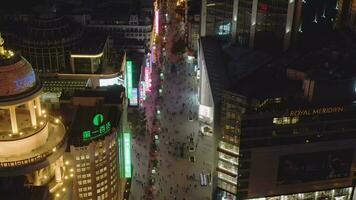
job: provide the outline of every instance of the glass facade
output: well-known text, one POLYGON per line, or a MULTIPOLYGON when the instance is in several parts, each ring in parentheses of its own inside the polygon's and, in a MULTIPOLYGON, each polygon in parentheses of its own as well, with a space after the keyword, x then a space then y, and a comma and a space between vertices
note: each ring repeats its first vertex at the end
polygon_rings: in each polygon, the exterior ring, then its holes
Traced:
POLYGON ((247 47, 249 45, 249 41, 251 25, 252 5, 253 0, 240 0, 239 2, 237 14, 237 21, 236 38, 236 42, 245 47, 247 47))
POLYGON ((258 0, 257 9, 256 31, 255 36, 255 48, 269 48, 273 47, 282 48, 283 46, 283 42, 286 26, 288 3, 290 1, 282 0, 258 0))
POLYGON ((232 13, 233 15, 233 1, 235 0, 207 0, 206 11, 207 11, 206 24, 206 35, 209 36, 217 36, 217 37, 227 41, 231 39, 232 13))
MULTIPOLYGON (((245 100, 234 96, 228 93, 223 94, 221 108, 219 130, 220 136, 220 140, 218 144, 218 161, 217 165, 218 175, 218 188, 229 192, 229 194, 236 194, 238 185, 238 171, 240 151, 239 145, 240 135, 240 118, 241 114, 245 112, 246 105, 245 100)), ((229 199, 227 194, 220 194, 228 199, 229 199)))

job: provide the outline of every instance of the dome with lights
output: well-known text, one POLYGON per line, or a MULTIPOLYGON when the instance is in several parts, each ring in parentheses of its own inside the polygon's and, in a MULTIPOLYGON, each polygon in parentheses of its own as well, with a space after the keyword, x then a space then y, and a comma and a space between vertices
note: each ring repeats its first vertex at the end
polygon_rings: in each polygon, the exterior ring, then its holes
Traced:
POLYGON ((0 105, 16 103, 21 99, 26 98, 26 96, 31 96, 38 93, 41 89, 41 85, 37 79, 31 64, 24 58, 18 54, 4 48, 4 41, 0 34, 0 97, 0 105))

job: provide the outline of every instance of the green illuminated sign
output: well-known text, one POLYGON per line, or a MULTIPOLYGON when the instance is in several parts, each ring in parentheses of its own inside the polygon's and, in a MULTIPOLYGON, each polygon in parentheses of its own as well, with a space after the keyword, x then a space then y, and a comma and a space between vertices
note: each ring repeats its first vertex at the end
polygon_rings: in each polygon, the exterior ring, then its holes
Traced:
POLYGON ((82 137, 84 141, 88 140, 89 139, 93 139, 106 134, 110 132, 111 130, 111 122, 102 123, 104 122, 104 116, 101 114, 97 114, 92 118, 93 125, 97 127, 95 130, 86 130, 82 132, 82 137))
POLYGON ((93 123, 95 126, 99 126, 103 122, 104 118, 102 114, 96 114, 93 118, 93 123))
POLYGON ((133 82, 132 77, 132 61, 129 61, 129 59, 126 63, 126 77, 127 83, 126 88, 127 86, 127 93, 128 93, 127 95, 130 100, 132 96, 132 93, 133 82))
POLYGON ((132 162, 131 164, 131 137, 130 133, 124 133, 123 136, 123 140, 124 158, 124 174, 125 178, 131 178, 132 174, 131 169, 132 162))

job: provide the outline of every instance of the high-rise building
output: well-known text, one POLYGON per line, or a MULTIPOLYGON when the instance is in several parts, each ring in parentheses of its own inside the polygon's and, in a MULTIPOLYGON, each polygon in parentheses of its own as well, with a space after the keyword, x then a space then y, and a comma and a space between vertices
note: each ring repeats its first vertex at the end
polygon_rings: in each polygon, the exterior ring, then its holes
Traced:
POLYGON ((355 192, 356 168, 355 156, 356 138, 353 133, 356 123, 354 117, 356 110, 355 102, 356 96, 355 89, 356 85, 355 72, 352 68, 354 62, 352 52, 347 45, 342 43, 341 35, 334 35, 329 44, 324 44, 321 50, 295 51, 279 56, 274 56, 254 50, 231 46, 222 49, 217 40, 212 38, 201 38, 198 53, 198 63, 200 71, 199 90, 199 119, 210 126, 216 141, 216 159, 213 184, 217 199, 266 199, 271 200, 302 199, 351 199, 355 192))
POLYGON ((37 188, 42 187, 42 195, 38 195, 38 199, 45 199, 59 196, 63 197, 68 186, 66 181, 63 177, 66 171, 64 156, 63 155, 67 145, 67 136, 65 128, 59 118, 53 117, 42 108, 40 99, 42 90, 42 84, 29 62, 22 56, 9 50, 5 50, 3 46, 4 40, 0 37, 0 178, 1 199, 26 199, 21 194, 31 186, 35 192, 37 188), (53 193, 60 190, 60 193, 53 193))
POLYGON ((323 1, 297 0, 284 1, 276 0, 203 0, 201 14, 201 36, 214 36, 226 42, 235 43, 235 42, 244 47, 262 49, 285 50, 289 48, 301 33, 305 34, 309 32, 318 31, 322 32, 326 31, 325 27, 332 28, 335 21, 339 18, 338 11, 340 2, 331 0, 323 1))
POLYGON ((83 90, 77 91, 68 98, 63 97, 61 108, 67 117, 72 115, 69 140, 70 152, 72 159, 74 171, 73 188, 74 196, 78 199, 99 199, 103 200, 110 199, 123 199, 126 181, 126 178, 130 178, 131 174, 131 163, 127 163, 132 158, 122 158, 125 156, 129 156, 126 142, 128 133, 123 133, 124 114, 123 99, 124 87, 114 86, 105 89, 87 90, 83 90), (127 165, 129 169, 125 168, 127 165))

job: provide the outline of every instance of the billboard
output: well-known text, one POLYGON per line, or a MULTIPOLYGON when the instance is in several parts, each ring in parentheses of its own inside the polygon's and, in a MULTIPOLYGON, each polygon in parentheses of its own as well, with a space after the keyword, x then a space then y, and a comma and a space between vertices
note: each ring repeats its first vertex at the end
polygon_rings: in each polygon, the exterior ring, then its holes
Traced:
POLYGON ((130 100, 132 96, 132 93, 133 82, 132 77, 132 61, 128 60, 126 63, 126 78, 127 84, 126 82, 127 86, 126 84, 127 92, 127 96, 130 100))
POLYGON ((136 88, 132 88, 131 95, 132 98, 130 99, 129 104, 131 106, 138 106, 138 89, 136 88))
POLYGON ((314 152, 310 153, 292 154, 280 156, 279 160, 278 169, 277 185, 290 184, 303 183, 307 182, 316 181, 327 180, 337 178, 344 178, 349 176, 350 170, 351 165, 353 157, 353 149, 343 149, 339 150, 329 151, 314 152))
POLYGON ((123 144, 124 162, 124 177, 127 178, 131 178, 132 174, 132 170, 131 165, 132 165, 131 160, 131 134, 129 133, 123 133, 123 144))
POLYGON ((98 113, 94 115, 92 119, 92 125, 87 129, 82 132, 82 137, 83 141, 89 140, 90 139, 94 139, 98 137, 100 137, 109 133, 110 133, 111 129, 111 122, 109 121, 105 121, 104 116, 103 114, 99 113, 98 113))

